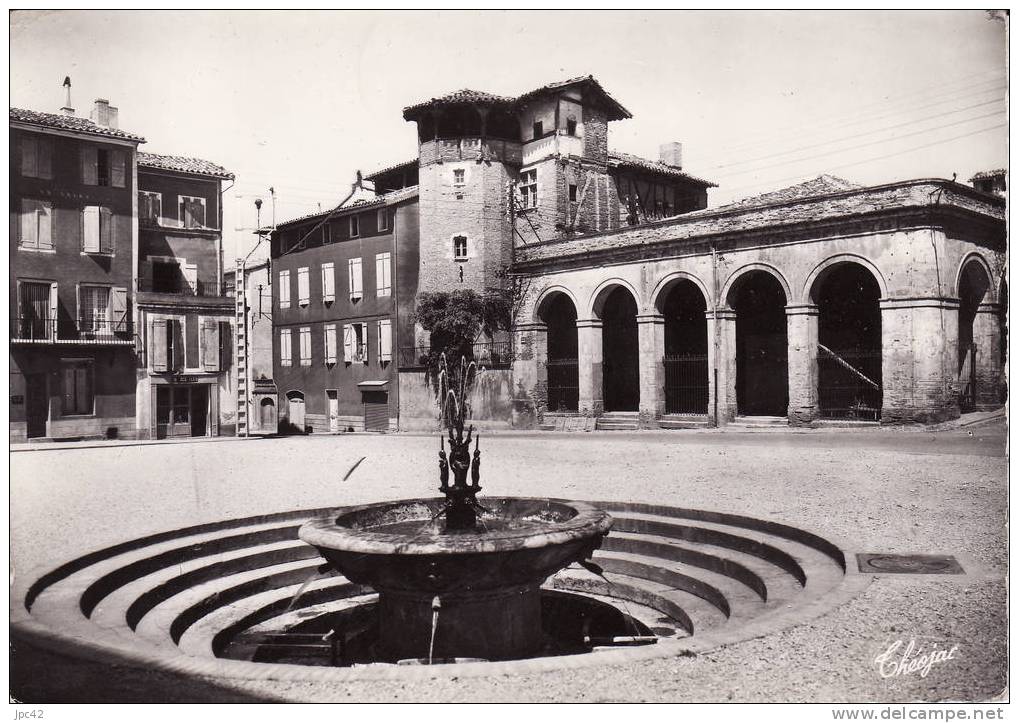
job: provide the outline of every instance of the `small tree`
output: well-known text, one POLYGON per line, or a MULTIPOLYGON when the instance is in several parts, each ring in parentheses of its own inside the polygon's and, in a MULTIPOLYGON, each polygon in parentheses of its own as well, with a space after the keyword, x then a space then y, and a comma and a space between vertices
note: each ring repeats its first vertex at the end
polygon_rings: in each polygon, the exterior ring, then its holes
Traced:
MULTIPOLYGON (((419 295, 415 313, 416 321, 430 334, 430 349, 423 361, 430 379, 437 380, 440 370, 449 376, 446 381, 449 388, 462 390, 461 404, 465 404, 474 379, 473 372, 463 379, 459 378, 466 366, 461 364, 461 359, 471 362, 474 357, 474 345, 483 334, 493 336, 497 331, 510 329, 512 321, 512 301, 510 293, 499 290, 480 294, 473 290, 467 289, 448 292, 426 292, 419 295), (448 363, 444 367, 442 361, 443 355, 448 363)), ((436 394, 441 393, 440 385, 436 384, 436 394)), ((445 400, 438 400, 441 407, 445 400)))

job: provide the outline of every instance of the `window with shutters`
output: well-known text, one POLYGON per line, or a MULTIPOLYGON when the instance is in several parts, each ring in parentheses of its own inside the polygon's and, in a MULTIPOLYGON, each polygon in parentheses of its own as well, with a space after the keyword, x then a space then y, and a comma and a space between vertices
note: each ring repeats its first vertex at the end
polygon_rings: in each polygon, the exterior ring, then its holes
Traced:
POLYGON ((101 206, 86 206, 82 209, 81 224, 82 253, 111 254, 115 253, 116 237, 116 227, 114 214, 110 208, 101 206))
POLYGON ((359 218, 357 215, 349 216, 349 235, 352 239, 359 236, 359 218))
POLYGON ((466 236, 462 235, 453 236, 453 249, 454 259, 459 261, 468 259, 468 240, 466 236))
POLYGON ((162 193, 146 191, 139 191, 139 221, 142 225, 157 226, 161 224, 162 204, 162 193))
POLYGON ((335 324, 329 324, 324 326, 325 364, 332 365, 337 363, 337 332, 335 324))
POLYGON ((32 282, 18 280, 18 323, 15 338, 35 340, 53 340, 56 336, 56 284, 49 282, 32 282))
POLYGON ((387 319, 378 320, 378 360, 382 366, 392 361, 392 345, 391 320, 387 319))
POLYGON ((389 218, 387 209, 381 209, 377 211, 377 229, 380 231, 388 230, 389 226, 389 218))
POLYGON ((351 302, 357 302, 362 298, 363 293, 362 263, 361 258, 353 258, 348 260, 349 296, 351 302))
POLYGON ((321 276, 322 298, 324 303, 330 303, 334 301, 335 297, 335 279, 334 266, 333 262, 327 262, 322 264, 321 269, 321 276))
POLYGON ((126 187, 126 177, 127 171, 126 164, 127 156, 125 151, 100 148, 93 146, 81 146, 82 183, 86 185, 103 186, 109 186, 122 188, 126 187))
POLYGON ((51 202, 22 198, 20 204, 20 222, 19 247, 24 249, 43 250, 53 250, 52 231, 52 206, 51 202))
POLYGON ((62 414, 66 416, 77 415, 93 415, 94 403, 94 363, 90 360, 61 361, 62 414))
POLYGON ((311 366, 311 331, 310 327, 302 327, 299 331, 299 339, 300 361, 301 366, 311 366))
POLYGON ((310 299, 309 270, 306 266, 298 269, 297 277, 298 281, 298 300, 299 306, 303 307, 308 306, 310 299))
POLYGON ((344 361, 348 364, 356 362, 368 363, 367 344, 367 323, 356 323, 352 324, 344 325, 344 361))
POLYGON ((284 270, 279 272, 278 295, 279 293, 279 309, 285 309, 290 308, 290 299, 291 295, 290 282, 290 270, 284 270))
POLYGON ((206 198, 187 196, 179 196, 178 210, 179 212, 178 218, 179 224, 182 228, 206 228, 206 198))
POLYGON ((109 335, 112 331, 109 317, 110 311, 110 287, 83 285, 78 287, 78 329, 84 337, 92 336, 109 335))
POLYGON ((280 362, 282 367, 290 367, 292 363, 291 329, 282 329, 280 332, 280 362))
POLYGON ((52 158, 53 148, 51 139, 40 137, 23 137, 21 145, 21 175, 25 177, 44 179, 52 179, 52 158))
POLYGON ((207 372, 216 372, 221 370, 221 352, 220 341, 221 325, 219 321, 214 319, 201 319, 200 354, 201 358, 200 363, 202 369, 207 372))
POLYGON ((391 266, 391 252, 376 254, 376 271, 377 297, 387 297, 391 295, 392 291, 391 266))

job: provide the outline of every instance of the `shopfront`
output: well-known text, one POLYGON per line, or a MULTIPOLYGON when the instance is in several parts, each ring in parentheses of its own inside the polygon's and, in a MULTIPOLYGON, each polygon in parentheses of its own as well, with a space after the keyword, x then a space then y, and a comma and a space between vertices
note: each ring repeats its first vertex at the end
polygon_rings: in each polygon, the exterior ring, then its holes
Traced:
POLYGON ((188 437, 219 436, 218 391, 216 385, 217 377, 204 378, 197 375, 168 375, 152 378, 151 436, 158 439, 188 437))

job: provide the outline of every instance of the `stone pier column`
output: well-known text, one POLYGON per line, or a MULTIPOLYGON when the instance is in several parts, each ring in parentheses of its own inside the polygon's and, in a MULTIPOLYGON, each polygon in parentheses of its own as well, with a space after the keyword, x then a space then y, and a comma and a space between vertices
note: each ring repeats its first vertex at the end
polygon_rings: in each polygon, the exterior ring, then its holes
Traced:
POLYGON ((512 423, 515 428, 534 428, 546 408, 547 400, 547 327, 544 323, 530 322, 515 325, 512 330, 514 345, 514 357, 512 371, 512 423))
POLYGON ((587 416, 598 416, 604 411, 603 388, 602 321, 599 319, 578 319, 576 323, 578 338, 578 369, 579 397, 578 410, 580 414, 587 416))
POLYGON ((1002 372, 1000 345, 1001 339, 1001 315, 1003 311, 999 303, 982 303, 978 306, 973 325, 973 342, 976 347, 976 407, 980 410, 995 409, 1002 406, 1001 392, 1002 372))
POLYGON ((735 420, 737 406, 736 395, 736 312, 729 308, 721 308, 716 311, 706 310, 708 341, 709 402, 708 411, 708 420, 719 427, 735 420))
POLYGON ((959 417, 957 369, 958 359, 958 300, 943 298, 889 298, 880 301, 882 329, 882 424, 918 422, 933 423, 959 417))
POLYGON ((664 317, 659 314, 638 314, 636 318, 638 326, 639 374, 639 419, 641 428, 657 428, 657 421, 664 412, 664 317))
POLYGON ((789 400, 788 407, 788 420, 791 425, 801 426, 808 425, 818 416, 818 307, 812 304, 786 305, 787 321, 787 355, 789 400))

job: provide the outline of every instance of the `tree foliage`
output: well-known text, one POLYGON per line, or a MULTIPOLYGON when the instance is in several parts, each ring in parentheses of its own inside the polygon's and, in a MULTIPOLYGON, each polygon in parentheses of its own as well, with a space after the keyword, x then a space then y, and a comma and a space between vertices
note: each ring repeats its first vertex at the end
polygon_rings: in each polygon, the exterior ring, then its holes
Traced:
MULTIPOLYGON (((416 320, 430 335, 430 357, 438 358, 444 352, 449 362, 465 357, 470 361, 473 357, 473 347, 482 334, 493 336, 497 331, 509 329, 512 321, 512 300, 506 292, 492 291, 480 294, 473 290, 467 289, 448 292, 426 292, 419 295, 415 314, 416 320)), ((427 366, 434 368, 431 360, 427 366)))

